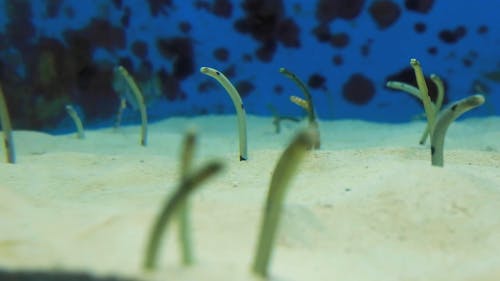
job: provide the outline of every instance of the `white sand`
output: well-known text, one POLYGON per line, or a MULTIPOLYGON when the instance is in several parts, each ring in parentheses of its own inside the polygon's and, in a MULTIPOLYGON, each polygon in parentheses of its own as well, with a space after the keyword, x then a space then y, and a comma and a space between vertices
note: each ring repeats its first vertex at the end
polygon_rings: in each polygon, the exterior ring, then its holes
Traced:
MULTIPOLYGON (((272 170, 284 147, 302 124, 284 123, 281 134, 275 134, 269 118, 249 117, 249 161, 238 162, 236 123, 234 116, 185 119, 176 118, 149 125, 149 146, 139 146, 139 127, 128 127, 116 132, 111 129, 87 131, 85 140, 77 140, 74 135, 52 136, 42 133, 18 131, 14 134, 18 164, 0 163, 0 268, 86 270, 101 274, 114 274, 158 280, 226 280, 259 280, 250 273, 262 210, 272 170), (220 158, 227 164, 224 172, 212 179, 192 198, 193 232, 197 265, 189 269, 181 268, 175 228, 170 228, 161 253, 160 268, 156 274, 148 275, 141 273, 143 250, 152 220, 178 180, 178 151, 183 133, 190 124, 196 125, 200 136, 195 165, 200 165, 209 159, 220 158)), ((320 122, 322 149, 309 154, 302 164, 300 173, 294 178, 286 202, 284 216, 270 269, 272 280, 456 280, 500 280, 500 118, 470 119, 450 126, 445 146, 445 168, 431 167, 429 148, 417 145, 424 124, 420 122, 397 125, 376 124, 357 121, 320 122)))

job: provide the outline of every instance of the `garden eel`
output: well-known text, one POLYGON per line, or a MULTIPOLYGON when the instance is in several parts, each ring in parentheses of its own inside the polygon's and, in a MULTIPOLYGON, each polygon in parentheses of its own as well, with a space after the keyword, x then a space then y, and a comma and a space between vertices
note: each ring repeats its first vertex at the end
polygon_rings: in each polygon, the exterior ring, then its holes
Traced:
POLYGON ((132 77, 128 72, 123 66, 119 66, 114 70, 119 72, 125 80, 131 89, 137 101, 139 108, 141 116, 141 138, 140 142, 142 146, 146 146, 147 142, 147 116, 145 103, 141 92, 139 88, 132 77))
POLYGON ((387 87, 393 89, 402 91, 407 93, 417 98, 421 103, 422 101, 422 100, 419 89, 409 84, 397 81, 388 81, 386 84, 387 87))
MULTIPOLYGON (((181 247, 182 263, 187 266, 192 265, 194 262, 192 245, 191 241, 190 214, 189 201, 187 198, 184 202, 180 203, 179 209, 177 213, 178 225, 178 237, 181 247)), ((185 135, 181 152, 180 175, 182 181, 185 179, 191 169, 197 137, 194 129, 190 129, 185 135)))
POLYGON ((428 93, 428 89, 420 62, 417 59, 413 58, 410 61, 410 65, 414 70, 416 79, 422 102, 423 102, 425 113, 427 117, 429 132, 431 140, 434 129, 436 115, 436 111, 434 109, 430 98, 428 93))
POLYGON ((232 101, 237 113, 239 136, 239 141, 240 161, 247 160, 247 135, 245 110, 240 96, 237 90, 234 86, 224 74, 217 70, 209 67, 201 67, 200 72, 213 78, 219 82, 222 85, 229 95, 232 101))
POLYGON ((9 115, 7 105, 5 100, 3 90, 0 84, 0 122, 4 137, 4 145, 6 153, 6 158, 8 163, 15 163, 16 161, 12 131, 12 129, 9 115))
MULTIPOLYGON (((444 98, 444 85, 440 77, 435 74, 431 74, 430 77, 436 86, 438 92, 436 102, 435 104, 432 104, 436 115, 440 112, 444 98)), ((424 145, 425 145, 427 137, 429 136, 430 128, 428 123, 419 141, 419 144, 424 145)))
POLYGON ((319 127, 315 110, 311 94, 307 87, 301 79, 294 73, 283 67, 279 68, 279 72, 287 78, 291 80, 300 88, 304 95, 307 101, 308 107, 306 108, 300 98, 292 96, 291 101, 304 108, 308 114, 308 120, 310 127, 314 129, 314 132, 318 135, 315 138, 315 142, 312 147, 316 149, 320 149, 320 136, 319 127))
POLYGON ((84 132, 83 126, 81 120, 78 115, 75 109, 70 105, 66 105, 66 107, 65 107, 67 112, 73 121, 77 129, 77 137, 78 139, 82 139, 85 137, 84 132))
POLYGON ((155 221, 148 240, 145 252, 144 269, 150 270, 155 268, 158 254, 158 252, 161 248, 161 241, 171 219, 183 205, 186 201, 188 197, 195 189, 199 188, 201 184, 221 170, 224 166, 221 162, 213 160, 202 167, 190 173, 181 181, 171 197, 165 203, 155 221))
POLYGON ((307 152, 316 141, 317 136, 311 127, 299 132, 282 154, 278 161, 272 175, 263 216, 256 252, 252 269, 253 272, 262 277, 268 276, 268 268, 279 223, 284 199, 289 186, 289 182, 296 173, 299 167, 299 163, 304 157, 307 152))
POLYGON ((444 140, 446 132, 450 124, 457 118, 464 113, 478 106, 482 105, 485 101, 484 95, 476 94, 460 100, 453 103, 442 112, 438 118, 436 122, 433 134, 431 134, 431 159, 432 165, 437 166, 444 166, 443 154, 444 140))
MULTIPOLYGON (((415 97, 424 103, 421 93, 419 89, 409 84, 401 82, 395 81, 388 81, 386 84, 387 87, 405 92, 415 97)), ((433 82, 436 86, 438 93, 437 98, 435 104, 431 102, 431 106, 436 115, 440 111, 443 102, 444 96, 444 91, 445 91, 443 82, 439 76, 435 74, 431 74, 430 77, 433 82)), ((421 137, 419 142, 422 146, 425 142, 429 133, 429 123, 427 123, 426 127, 421 137)))

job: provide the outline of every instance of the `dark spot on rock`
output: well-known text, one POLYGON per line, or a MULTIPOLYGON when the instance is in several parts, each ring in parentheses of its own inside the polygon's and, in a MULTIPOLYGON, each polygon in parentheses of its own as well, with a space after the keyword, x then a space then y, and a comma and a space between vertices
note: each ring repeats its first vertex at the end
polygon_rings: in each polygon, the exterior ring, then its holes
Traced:
POLYGON ((369 13, 379 29, 383 30, 391 26, 397 21, 401 14, 401 9, 397 4, 390 0, 377 0, 370 5, 369 9, 369 13))
POLYGON ((331 45, 335 47, 340 48, 346 47, 349 43, 350 39, 348 34, 344 32, 339 32, 341 33, 336 33, 331 35, 330 41, 331 45))
POLYGON ((277 47, 275 41, 271 41, 264 44, 262 44, 261 47, 258 48, 256 52, 256 57, 263 62, 269 62, 271 61, 273 57, 277 47))
POLYGON ((276 95, 281 95, 283 93, 283 89, 284 90, 282 85, 275 85, 273 89, 273 90, 276 95))
POLYGON ((478 57, 478 53, 474 50, 470 50, 462 59, 462 62, 465 67, 471 67, 474 63, 475 61, 478 57))
POLYGON ((457 42, 465 36, 467 32, 465 26, 459 26, 452 30, 450 29, 445 29, 441 31, 440 31, 438 36, 441 41, 448 44, 453 44, 457 42))
POLYGON ((210 13, 211 9, 211 5, 209 1, 201 0, 196 0, 193 5, 196 9, 209 11, 210 13))
POLYGON ((228 61, 229 57, 229 50, 223 47, 219 47, 214 50, 213 53, 214 58, 215 58, 219 61, 224 62, 228 61))
POLYGON ((130 23, 131 11, 130 7, 126 7, 124 10, 122 15, 120 19, 120 22, 123 27, 128 27, 130 23))
POLYGON ((253 39, 261 43, 256 52, 258 58, 264 62, 268 62, 272 60, 277 46, 277 42, 281 42, 286 47, 296 47, 300 46, 298 25, 291 19, 285 17, 284 5, 282 0, 244 0, 241 6, 246 16, 235 21, 234 27, 238 32, 251 35, 253 39))
POLYGON ((414 29, 416 33, 421 34, 425 32, 427 28, 426 24, 422 22, 418 22, 414 24, 414 29))
POLYGON ((142 60, 134 74, 134 77, 137 81, 142 82, 146 82, 152 79, 153 75, 154 77, 153 65, 150 61, 146 60, 142 60))
POLYGON ((191 38, 187 37, 174 37, 170 38, 161 38, 157 39, 156 43, 158 51, 163 57, 167 59, 172 60, 173 66, 173 71, 172 75, 181 80, 186 78, 194 72, 194 62, 193 43, 191 38))
POLYGON ((315 89, 325 88, 326 78, 321 75, 317 73, 313 73, 309 78, 307 83, 310 88, 315 89))
POLYGON ((371 101, 375 94, 375 86, 371 80, 360 73, 353 73, 349 78, 347 82, 343 84, 342 93, 344 99, 353 104, 358 105, 362 105, 366 104, 371 101))
POLYGON ((236 75, 236 66, 233 64, 231 64, 231 65, 223 70, 223 72, 228 79, 231 79, 235 77, 236 75))
POLYGON ((113 25, 107 20, 102 19, 98 18, 93 18, 90 23, 81 29, 75 30, 66 30, 63 34, 66 39, 70 37, 77 37, 84 38, 92 43, 92 49, 99 47, 103 48, 111 52, 116 50, 125 48, 126 44, 126 38, 125 31, 121 28, 113 25))
POLYGON ((252 55, 250 54, 246 54, 248 53, 242 55, 242 59, 243 61, 249 63, 247 62, 252 62, 253 60, 252 55))
POLYGON ((230 0, 215 0, 213 4, 211 9, 213 14, 219 17, 224 18, 230 18, 232 14, 233 6, 230 0))
POLYGON ((342 55, 334 55, 332 58, 332 62, 335 66, 339 66, 343 64, 343 59, 342 55))
POLYGON ((316 5, 315 18, 321 23, 327 23, 334 19, 339 18, 347 20, 351 20, 357 17, 361 12, 365 2, 364 0, 319 0, 316 5))
POLYGON ((161 13, 165 15, 168 15, 167 9, 173 7, 173 3, 172 0, 147 0, 147 2, 149 6, 151 15, 154 17, 158 16, 161 13))
POLYGON ((360 51, 361 55, 365 57, 369 56, 371 51, 371 45, 373 42, 373 40, 371 39, 369 39, 361 46, 360 51))
MULTIPOLYGON (((29 96, 32 101, 25 100, 26 105, 31 104, 34 110, 31 125, 42 127, 51 127, 50 122, 55 122, 60 115, 61 110, 53 106, 69 99, 69 91, 73 90, 74 77, 69 72, 67 60, 70 60, 66 48, 63 43, 55 39, 46 37, 42 37, 33 45, 33 50, 29 55, 25 53, 25 70, 26 72, 24 82, 31 92, 29 96)), ((7 84, 11 81, 5 81, 7 84)))
POLYGON ((74 18, 75 14, 75 13, 74 9, 70 6, 65 6, 64 9, 64 13, 67 18, 72 19, 74 18))
POLYGON ((133 54, 139 58, 144 59, 147 57, 148 53, 148 47, 147 43, 141 40, 137 40, 133 42, 131 47, 132 51, 133 54))
POLYGON ((282 1, 278 0, 273 0, 269 1, 263 0, 245 0, 241 5, 245 13, 245 17, 237 20, 234 27, 238 32, 251 35, 255 40, 263 42, 273 40, 275 36, 276 27, 284 15, 284 6, 282 1))
POLYGON ((173 61, 173 75, 177 78, 181 80, 185 79, 186 78, 195 72, 194 62, 193 57, 179 57, 173 61))
POLYGON ((120 57, 118 60, 118 65, 123 66, 128 72, 132 74, 134 71, 134 64, 131 58, 127 56, 123 57, 120 57))
POLYGON ((199 83, 197 88, 198 92, 202 94, 207 92, 213 89, 216 89, 217 85, 212 78, 211 80, 207 80, 199 83))
POLYGON ((112 0, 112 2, 114 5, 116 9, 121 9, 123 4, 123 1, 121 0, 112 0))
POLYGON ((164 69, 160 69, 157 74, 159 78, 160 81, 162 81, 162 85, 161 86, 162 92, 169 101, 181 100, 185 100, 187 96, 185 92, 181 89, 179 80, 173 75, 169 73, 164 69))
POLYGON ((470 50, 467 54, 467 56, 471 59, 476 59, 478 58, 478 54, 477 51, 473 50, 470 50))
MULTIPOLYGON (((418 87, 413 69, 411 67, 407 67, 402 70, 394 74, 390 75, 386 78, 385 82, 390 81, 396 81, 405 83, 413 86, 418 88, 418 87)), ((432 101, 436 103, 438 92, 437 88, 434 83, 429 77, 425 76, 426 83, 428 88, 428 93, 432 101)), ((443 100, 443 104, 447 104, 449 100, 448 95, 446 90, 447 88, 447 80, 441 77, 445 90, 443 100)), ((421 101, 415 97, 411 96, 419 105, 423 106, 421 101)), ((388 90, 394 91, 398 91, 390 89, 388 90)))
POLYGON ((4 51, 10 48, 10 45, 9 45, 5 36, 5 34, 1 33, 0 34, 0 51, 4 51))
POLYGON ((235 85, 235 87, 238 91, 241 97, 243 98, 249 95, 255 88, 255 87, 252 82, 251 82, 247 80, 241 80, 243 81, 238 81, 235 85))
POLYGON ((480 25, 477 29, 477 33, 482 35, 488 33, 489 29, 487 25, 480 25))
POLYGON ((31 19, 33 15, 31 4, 32 4, 31 1, 27 0, 19 0, 15 1, 8 1, 4 3, 4 7, 6 15, 10 21, 18 21, 22 20, 31 19))
POLYGON ((289 18, 283 19, 285 20, 280 21, 277 27, 276 36, 277 40, 287 47, 300 47, 300 42, 299 37, 300 33, 300 29, 296 23, 291 19, 289 18))
POLYGON ((179 30, 183 33, 186 34, 190 32, 192 28, 192 26, 189 22, 185 21, 181 21, 178 25, 179 30))
POLYGON ((291 18, 287 18, 279 22, 276 32, 276 39, 280 42, 286 47, 291 47, 295 48, 300 47, 300 28, 291 18))
POLYGON ((45 2, 45 16, 50 19, 58 17, 63 1, 64 0, 48 0, 46 1, 45 2))
POLYGON ((111 82, 113 78, 113 65, 110 65, 91 63, 82 68, 77 74, 77 86, 79 91, 81 91, 78 102, 82 107, 85 113, 85 115, 88 119, 105 118, 110 116, 116 113, 114 105, 118 104, 118 97, 114 92, 112 88, 111 82))
POLYGON ((462 64, 466 67, 471 67, 473 64, 473 60, 469 58, 465 58, 467 57, 463 58, 462 59, 462 64))
POLYGON ((427 13, 431 10, 434 3, 434 0, 405 0, 405 7, 409 10, 421 13, 427 13))
POLYGON ((319 42, 329 42, 331 39, 331 33, 328 25, 326 24, 322 24, 317 26, 312 30, 312 32, 315 36, 319 42))
POLYGON ((431 155, 434 155, 435 153, 435 147, 433 146, 431 146, 431 155))
POLYGON ((32 42, 32 40, 35 35, 36 31, 35 27, 32 23, 31 19, 33 15, 31 5, 31 1, 25 0, 20 0, 16 1, 8 1, 4 3, 5 12, 8 19, 7 23, 4 27, 6 38, 13 46, 22 52, 27 49, 32 42))
POLYGON ((438 48, 434 46, 432 46, 427 49, 427 53, 429 53, 431 55, 437 55, 438 51, 438 48))

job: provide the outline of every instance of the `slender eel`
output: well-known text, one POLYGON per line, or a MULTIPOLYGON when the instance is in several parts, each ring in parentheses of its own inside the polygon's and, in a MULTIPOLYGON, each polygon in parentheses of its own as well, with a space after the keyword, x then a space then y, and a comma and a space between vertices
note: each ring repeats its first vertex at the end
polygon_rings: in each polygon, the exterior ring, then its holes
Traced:
POLYGON ((393 89, 402 91, 407 93, 417 98, 421 101, 422 101, 421 95, 419 89, 413 86, 406 83, 401 82, 397 81, 388 81, 386 84, 387 87, 393 89))
POLYGON ((155 268, 156 266, 158 251, 161 247, 163 235, 167 228, 172 216, 175 214, 193 191, 201 186, 201 184, 221 170, 223 166, 220 162, 213 161, 186 176, 175 190, 174 194, 168 199, 155 221, 148 240, 145 252, 144 269, 151 270, 155 268))
POLYGON ((431 161, 432 165, 437 166, 444 166, 443 154, 444 144, 445 135, 450 124, 457 118, 464 113, 478 106, 482 105, 485 101, 484 96, 477 94, 460 100, 453 103, 442 112, 439 116, 435 125, 434 132, 431 139, 431 161))
POLYGON ((121 98, 118 110, 116 117, 114 128, 117 129, 119 129, 120 128, 123 114, 123 112, 126 108, 126 98, 121 98))
MULTIPOLYGON (((182 263, 187 266, 192 265, 194 261, 193 255, 191 234, 190 224, 189 201, 187 198, 184 202, 180 203, 178 214, 177 213, 179 226, 178 229, 178 237, 181 247, 182 263)), ((196 140, 196 135, 193 130, 189 130, 185 137, 181 154, 181 164, 180 169, 181 181, 185 180, 191 168, 196 140)))
POLYGON ((305 109, 308 114, 308 120, 310 127, 314 130, 317 135, 315 138, 316 142, 311 146, 316 149, 320 149, 320 135, 319 128, 312 98, 312 96, 304 82, 292 72, 283 67, 279 69, 279 72, 292 81, 300 88, 304 95, 306 99, 308 106, 301 105, 300 98, 292 96, 291 101, 297 104, 305 109))
POLYGON ((131 89, 134 95, 140 110, 141 118, 141 138, 140 142, 142 146, 146 146, 147 142, 147 117, 146 108, 143 96, 139 88, 132 77, 128 72, 123 66, 119 66, 114 70, 121 74, 131 89))
POLYGON ((436 113, 431 101, 430 97, 428 93, 428 89, 420 62, 416 59, 412 58, 410 61, 410 64, 414 71, 417 83, 421 98, 423 103, 429 129, 430 136, 432 139, 433 130, 435 123, 436 113))
POLYGON ((219 82, 227 92, 231 99, 236 110, 238 120, 239 140, 240 161, 248 160, 247 149, 247 138, 246 119, 246 115, 243 103, 239 94, 237 90, 227 77, 221 72, 215 69, 208 67, 201 67, 200 72, 213 78, 219 82))
POLYGON ((12 133, 12 129, 9 115, 7 105, 5 100, 3 90, 0 84, 0 119, 1 127, 3 132, 4 140, 4 145, 6 153, 6 159, 8 163, 15 163, 16 161, 14 145, 12 133))
POLYGON ((435 74, 431 74, 430 77, 436 86, 438 93, 436 101, 436 113, 440 111, 443 103, 445 90, 443 81, 442 80, 439 76, 435 74))
POLYGON ((265 278, 268 274, 268 267, 271 257, 276 234, 279 224, 283 203, 289 183, 292 178, 296 173, 299 167, 299 163, 315 141, 316 134, 309 129, 299 132, 291 143, 285 150, 279 160, 272 175, 261 225, 260 233, 252 270, 256 274, 265 278))
MULTIPOLYGON (((438 92, 436 102, 434 108, 435 114, 437 115, 441 109, 444 98, 444 94, 445 88, 444 90, 444 85, 440 77, 435 74, 431 74, 430 78, 436 86, 438 92)), ((429 124, 428 123, 420 139, 419 144, 424 145, 429 134, 430 130, 429 124)))
POLYGON ((283 120, 295 122, 300 122, 300 119, 292 116, 280 116, 278 112, 275 108, 275 107, 269 104, 268 107, 271 112, 272 112, 273 118, 272 124, 275 126, 275 131, 276 133, 280 133, 281 129, 281 121, 285 121, 283 120))
POLYGON ((415 70, 415 75, 420 83, 418 88, 413 86, 406 83, 395 81, 388 81, 386 84, 387 87, 405 92, 419 99, 423 104, 426 111, 426 115, 428 120, 426 127, 420 139, 419 143, 423 145, 429 134, 431 126, 429 126, 435 122, 435 118, 441 108, 443 102, 444 96, 444 86, 442 81, 439 76, 432 73, 430 77, 434 84, 435 84, 438 91, 437 99, 435 104, 431 102, 428 92, 427 86, 423 77, 423 73, 421 69, 420 64, 416 61, 411 60, 412 64, 415 70), (431 117, 434 121, 430 121, 428 112, 426 106, 427 103, 429 103, 430 111, 433 113, 431 117), (422 92, 419 88, 421 88, 424 90, 422 92), (424 95, 424 92, 427 93, 427 95, 424 95), (428 97, 428 102, 426 98, 426 97, 428 97))
POLYGON ((75 109, 70 105, 66 105, 65 109, 73 121, 76 127, 77 131, 77 137, 78 139, 82 139, 86 137, 85 136, 83 126, 81 120, 78 115, 75 109))
POLYGON ((308 116, 309 122, 313 123, 316 122, 316 114, 313 107, 312 95, 310 93, 307 87, 300 78, 299 78, 292 72, 287 69, 283 67, 279 69, 279 72, 289 79, 291 80, 300 88, 304 95, 308 103, 311 110, 308 110, 308 116))
POLYGON ((293 95, 289 97, 290 101, 295 104, 301 107, 307 111, 308 113, 311 109, 309 103, 305 100, 299 97, 293 95))

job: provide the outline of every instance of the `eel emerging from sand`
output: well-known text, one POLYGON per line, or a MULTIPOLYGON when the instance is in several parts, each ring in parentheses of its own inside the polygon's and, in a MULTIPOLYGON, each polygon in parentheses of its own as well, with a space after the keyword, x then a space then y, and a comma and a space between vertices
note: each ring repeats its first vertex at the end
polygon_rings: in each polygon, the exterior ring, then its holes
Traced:
POLYGON ((482 105, 485 101, 485 97, 479 94, 476 94, 460 100, 455 102, 445 109, 443 111, 439 116, 436 122, 432 136, 431 141, 431 159, 432 165, 437 166, 444 166, 443 153, 444 141, 446 132, 450 124, 457 118, 464 113, 476 107, 482 105))
POLYGON ((230 81, 224 74, 217 70, 209 67, 201 67, 200 72, 213 78, 219 82, 228 93, 233 103, 236 110, 238 121, 239 139, 240 161, 248 160, 247 149, 247 140, 246 117, 245 111, 242 100, 237 90, 230 81))

